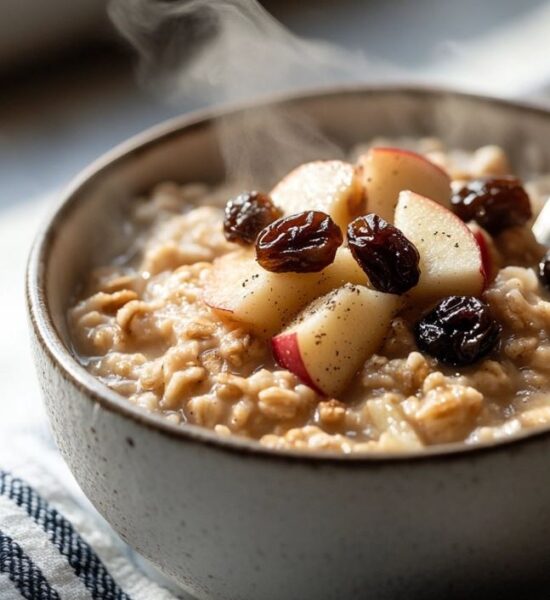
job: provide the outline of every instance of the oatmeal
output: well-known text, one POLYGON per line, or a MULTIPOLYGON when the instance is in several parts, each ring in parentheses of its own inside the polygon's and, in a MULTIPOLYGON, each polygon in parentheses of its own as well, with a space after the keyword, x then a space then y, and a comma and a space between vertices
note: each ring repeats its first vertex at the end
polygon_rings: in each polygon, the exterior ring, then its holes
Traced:
POLYGON ((506 438, 522 430, 550 423, 550 262, 529 227, 545 201, 535 187, 512 178, 508 159, 500 147, 488 146, 471 153, 446 150, 436 139, 406 143, 412 150, 397 150, 382 142, 356 149, 356 165, 335 161, 311 163, 295 170, 269 194, 195 184, 162 183, 132 205, 133 246, 109 265, 98 267, 86 278, 68 317, 78 359, 92 374, 133 403, 177 423, 194 423, 220 434, 250 437, 269 447, 338 452, 403 452, 454 442, 477 444, 506 438), (255 239, 263 254, 259 265, 254 252, 255 239))

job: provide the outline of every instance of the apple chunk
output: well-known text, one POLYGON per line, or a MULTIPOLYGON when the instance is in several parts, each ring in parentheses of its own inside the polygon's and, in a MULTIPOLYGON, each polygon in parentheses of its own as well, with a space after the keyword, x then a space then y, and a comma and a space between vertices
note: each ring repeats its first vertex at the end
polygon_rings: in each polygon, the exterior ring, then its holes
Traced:
POLYGON ((340 228, 344 231, 350 221, 364 211, 364 193, 362 185, 353 165, 338 160, 310 162, 299 166, 278 183, 271 192, 271 196, 275 204, 282 210, 286 216, 308 210, 316 210, 324 212, 329 215, 340 228))
POLYGON ((400 193, 395 214, 395 224, 418 249, 420 256, 420 281, 409 293, 410 297, 416 300, 431 300, 450 295, 480 295, 485 285, 486 278, 481 249, 473 234, 463 221, 448 209, 429 199, 409 191, 400 193))
POLYGON ((347 284, 316 300, 303 310, 287 329, 272 339, 272 347, 275 358, 280 365, 294 373, 306 384, 325 396, 335 397, 343 393, 360 367, 381 345, 386 335, 393 317, 401 305, 401 297, 378 292, 360 285, 347 284))
POLYGON ((394 223, 394 214, 399 194, 402 190, 410 190, 423 195, 445 206, 449 207, 451 192, 449 176, 446 172, 423 156, 414 152, 397 148, 375 147, 359 158, 358 165, 366 191, 368 212, 377 214, 388 222, 394 223))
POLYGON ((279 331, 305 306, 314 299, 348 282, 368 285, 368 279, 347 248, 339 248, 333 263, 318 273, 275 273, 267 271, 256 263, 253 251, 236 251, 217 259, 205 285, 204 300, 219 316, 241 323, 244 327, 262 336, 270 336, 279 331))

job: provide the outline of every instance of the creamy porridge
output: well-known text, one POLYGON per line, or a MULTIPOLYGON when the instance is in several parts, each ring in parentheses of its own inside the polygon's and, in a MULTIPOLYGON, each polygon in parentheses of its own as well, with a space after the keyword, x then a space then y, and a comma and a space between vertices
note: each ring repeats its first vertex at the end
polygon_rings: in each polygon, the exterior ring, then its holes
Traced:
MULTIPOLYGON (((214 430, 220 435, 244 435, 270 447, 342 452, 405 451, 457 441, 475 444, 508 437, 521 430, 550 422, 550 300, 539 265, 546 251, 531 234, 532 216, 521 210, 521 184, 511 178, 507 158, 498 147, 484 147, 473 153, 448 151, 436 140, 422 140, 413 146, 420 154, 388 148, 385 142, 358 148, 350 164, 334 161, 305 165, 286 178, 266 197, 276 208, 256 242, 258 263, 252 238, 233 241, 224 218, 224 203, 242 190, 164 183, 133 203, 131 222, 135 243, 130 252, 91 272, 68 315, 78 358, 92 374, 134 403, 175 423, 194 423, 214 430), (276 245, 292 243, 286 231, 275 228, 280 218, 311 209, 318 211, 307 227, 317 227, 314 245, 322 238, 323 251, 307 255, 287 253, 276 245), (484 205, 474 215, 480 185, 508 185, 505 210, 484 205), (450 314, 448 297, 458 297, 459 319, 467 308, 477 333, 458 332, 452 319, 434 333, 432 325, 450 314), (377 250, 363 243, 376 228, 388 234, 377 250), (379 215, 378 221, 354 219, 368 213, 379 215), (391 246, 404 237, 411 247, 391 246)), ((545 197, 527 183, 532 215, 538 214, 545 197)), ((498 203, 500 190, 488 189, 498 203)), ((244 204, 234 203, 235 217, 244 204)), ((260 210, 253 218, 266 218, 260 210)))

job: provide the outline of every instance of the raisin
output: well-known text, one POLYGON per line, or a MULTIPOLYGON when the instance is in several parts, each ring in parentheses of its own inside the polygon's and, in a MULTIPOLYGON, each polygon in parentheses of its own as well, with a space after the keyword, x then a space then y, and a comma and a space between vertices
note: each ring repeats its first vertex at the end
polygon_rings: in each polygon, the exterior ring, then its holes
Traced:
POLYGON ((544 286, 545 287, 550 290, 550 249, 540 262, 538 266, 538 273, 539 279, 544 286))
POLYGON ((530 200, 520 181, 512 176, 502 178, 495 178, 479 179, 470 181, 452 194, 451 203, 453 211, 465 222, 475 221, 492 234, 496 234, 509 227, 522 225, 530 219, 532 215, 530 200))
POLYGON ((277 220, 263 229, 256 242, 256 254, 258 263, 267 270, 274 272, 318 272, 333 262, 337 249, 341 245, 343 238, 340 228, 336 225, 329 215, 318 211, 306 211, 277 220))
POLYGON ((233 242, 245 245, 253 244, 261 230, 274 221, 282 216, 282 211, 274 205, 271 199, 268 195, 255 191, 245 192, 235 198, 228 201, 225 208, 224 227, 224 233, 227 240, 233 242))
POLYGON ((400 230, 387 222, 376 214, 369 214, 357 218, 347 227, 348 245, 353 256, 368 277, 373 287, 381 292, 397 294, 403 294, 417 284, 420 276, 418 251, 414 244, 408 240, 400 230))
POLYGON ((415 325, 414 331, 418 347, 422 350, 446 364, 453 366, 465 366, 473 363, 490 352, 495 347, 500 335, 501 327, 492 317, 488 306, 479 299, 469 296, 451 296, 444 299, 415 325))

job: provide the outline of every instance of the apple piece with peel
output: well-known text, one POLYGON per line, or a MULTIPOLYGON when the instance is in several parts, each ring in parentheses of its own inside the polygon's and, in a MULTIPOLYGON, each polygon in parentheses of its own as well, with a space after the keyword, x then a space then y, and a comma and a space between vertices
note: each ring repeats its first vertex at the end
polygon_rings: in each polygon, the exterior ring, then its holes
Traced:
POLYGON ((272 339, 272 347, 275 358, 280 365, 297 375, 303 382, 325 396, 336 397, 343 393, 363 363, 380 347, 389 328, 393 317, 402 305, 402 299, 398 296, 381 293, 360 285, 346 284, 317 299, 302 311, 286 329, 272 339))
POLYGON ((466 295, 479 296, 485 287, 486 278, 480 246, 466 224, 452 212, 436 202, 410 191, 400 192, 395 214, 395 224, 418 249, 420 256, 420 281, 408 294, 415 301, 434 300, 449 295, 466 295))
POLYGON ((308 162, 296 168, 277 184, 271 192, 272 201, 283 211, 286 216, 309 210, 321 211, 329 215, 340 228, 344 231, 350 221, 364 212, 365 204, 363 186, 353 165, 338 160, 308 162))
POLYGON ((276 273, 265 270, 256 262, 254 253, 250 250, 236 251, 216 259, 205 285, 204 302, 220 316, 240 323, 246 328, 262 336, 270 336, 279 331, 305 306, 314 299, 347 282, 368 285, 368 279, 347 248, 342 247, 337 250, 334 262, 323 270, 316 273, 276 273))
POLYGON ((446 172, 423 156, 414 152, 397 148, 374 147, 358 159, 358 170, 361 175, 366 192, 367 212, 377 214, 389 223, 394 223, 394 214, 399 194, 402 190, 410 190, 423 195, 447 207, 450 205, 451 190, 449 177, 446 172))

